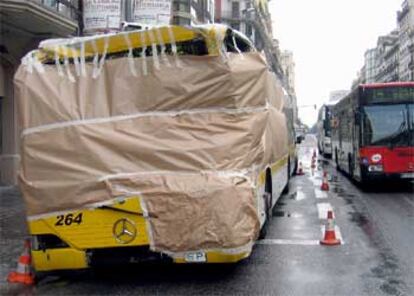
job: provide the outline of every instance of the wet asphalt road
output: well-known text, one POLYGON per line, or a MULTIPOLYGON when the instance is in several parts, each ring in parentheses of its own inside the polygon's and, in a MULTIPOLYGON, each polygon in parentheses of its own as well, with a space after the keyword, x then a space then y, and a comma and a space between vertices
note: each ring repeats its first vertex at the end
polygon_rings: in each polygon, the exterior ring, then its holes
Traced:
POLYGON ((34 288, 7 284, 5 280, 8 271, 14 268, 25 232, 20 201, 13 190, 0 191, 1 210, 0 214, 1 244, 0 256, 1 262, 0 294, 22 295, 131 295, 148 294, 191 295, 213 294, 228 295, 240 294, 245 295, 414 295, 414 195, 411 188, 391 187, 375 188, 368 192, 363 191, 332 167, 330 160, 319 159, 317 168, 313 173, 310 167, 310 160, 316 144, 314 137, 308 136, 303 144, 299 147, 300 159, 304 165, 305 175, 292 178, 289 192, 280 198, 273 214, 266 239, 257 244, 251 257, 235 265, 166 265, 160 264, 138 265, 127 268, 100 270, 62 275, 51 275, 44 277, 34 288), (326 208, 334 211, 338 235, 344 241, 340 246, 325 247, 318 244, 323 232, 321 227, 326 223, 326 208), (328 170, 330 189, 328 193, 320 191, 322 169, 328 170))

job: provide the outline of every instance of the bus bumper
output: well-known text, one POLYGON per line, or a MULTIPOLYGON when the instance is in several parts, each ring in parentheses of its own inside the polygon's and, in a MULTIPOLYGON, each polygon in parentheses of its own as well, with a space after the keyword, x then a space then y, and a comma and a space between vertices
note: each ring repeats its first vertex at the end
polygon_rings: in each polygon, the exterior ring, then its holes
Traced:
POLYGON ((414 181, 414 172, 398 173, 392 173, 374 172, 370 172, 365 168, 364 167, 361 171, 362 175, 362 181, 365 182, 370 182, 372 183, 378 181, 403 182, 410 182, 414 181))
MULTIPOLYGON (((87 251, 68 248, 55 249, 35 250, 31 251, 33 266, 37 272, 64 270, 77 270, 82 269, 116 266, 120 266, 137 263, 150 262, 177 263, 181 264, 196 263, 236 263, 246 258, 251 254, 247 252, 238 254, 228 254, 220 252, 207 252, 201 256, 202 260, 189 260, 187 256, 173 258, 164 254, 150 251, 148 246, 142 246, 140 247, 125 247, 102 249, 89 250, 87 251)), ((195 258, 193 255, 191 258, 195 258)))

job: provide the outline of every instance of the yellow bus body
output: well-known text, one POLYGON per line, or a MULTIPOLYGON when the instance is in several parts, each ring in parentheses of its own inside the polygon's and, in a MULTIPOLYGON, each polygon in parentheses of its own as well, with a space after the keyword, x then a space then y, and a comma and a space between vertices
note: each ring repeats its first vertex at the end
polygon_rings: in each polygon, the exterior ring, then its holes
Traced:
MULTIPOLYGON (((150 241, 148 234, 147 226, 141 205, 139 201, 139 196, 135 196, 118 202, 109 206, 67 212, 54 216, 32 220, 28 221, 29 230, 30 234, 34 237, 41 235, 52 235, 57 237, 67 245, 66 247, 37 249, 35 248, 31 250, 33 265, 36 271, 43 271, 77 269, 82 269, 89 268, 90 264, 88 256, 88 250, 93 250, 111 248, 136 247, 149 247, 150 241), (116 222, 123 219, 127 219, 135 225, 136 229, 136 235, 134 239, 126 244, 120 243, 116 238, 113 233, 114 226, 116 222), (70 214, 75 217, 82 213, 82 222, 67 225, 62 221, 58 223, 62 216, 66 216, 70 214)), ((229 253, 217 251, 205 251, 205 263, 236 263, 248 257, 251 252, 229 253)), ((288 155, 287 155, 271 166, 272 176, 276 176, 279 171, 287 169, 288 155)), ((257 184, 259 188, 264 187, 265 181, 265 171, 262 171, 257 178, 257 184)), ((170 259, 175 263, 190 263, 183 257, 175 257, 170 259)), ((289 157, 294 160, 295 154, 295 150, 293 145, 290 150, 289 157)), ((274 202, 276 203, 278 196, 274 202)))

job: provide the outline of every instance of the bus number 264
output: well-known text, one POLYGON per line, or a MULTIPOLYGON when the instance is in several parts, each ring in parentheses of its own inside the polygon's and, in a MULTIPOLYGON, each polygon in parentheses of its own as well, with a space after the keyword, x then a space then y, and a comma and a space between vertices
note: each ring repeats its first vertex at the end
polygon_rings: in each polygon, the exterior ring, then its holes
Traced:
POLYGON ((70 213, 69 214, 63 215, 59 215, 56 217, 57 219, 55 226, 62 226, 66 225, 68 226, 73 224, 74 223, 78 224, 79 226, 82 222, 82 213, 79 213, 79 214, 75 216, 74 214, 70 213))

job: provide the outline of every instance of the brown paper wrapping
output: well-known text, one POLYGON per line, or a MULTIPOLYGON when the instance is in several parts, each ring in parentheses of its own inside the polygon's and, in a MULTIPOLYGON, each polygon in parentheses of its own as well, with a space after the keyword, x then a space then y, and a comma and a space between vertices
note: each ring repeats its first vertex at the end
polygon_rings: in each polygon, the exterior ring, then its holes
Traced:
MULTIPOLYGON (((153 249, 166 252, 183 252, 191 250, 218 248, 237 248, 252 242, 257 236, 259 228, 256 182, 258 173, 288 153, 285 117, 280 111, 282 107, 282 92, 273 75, 269 73, 262 57, 256 53, 242 54, 230 54, 228 60, 221 57, 182 57, 182 68, 162 66, 159 70, 149 67, 149 75, 134 77, 129 70, 126 57, 106 61, 100 75, 95 79, 90 76, 77 78, 73 83, 65 76, 59 76, 54 65, 45 65, 45 73, 29 72, 22 65, 16 74, 15 83, 22 127, 20 184, 30 216, 86 207, 97 203, 110 201, 120 195, 139 192, 148 210, 153 249)), ((140 69, 140 59, 135 59, 136 67, 140 69)), ((88 73, 92 73, 92 66, 87 63, 88 73)))
POLYGON ((226 248, 236 248, 247 244, 255 239, 260 226, 255 205, 256 199, 253 188, 245 178, 235 177, 221 177, 206 174, 149 176, 142 176, 133 178, 112 180, 110 182, 111 191, 114 196, 121 195, 127 190, 132 191, 139 187, 150 215, 149 219, 154 240, 154 250, 161 251, 178 252, 203 249, 226 248))

